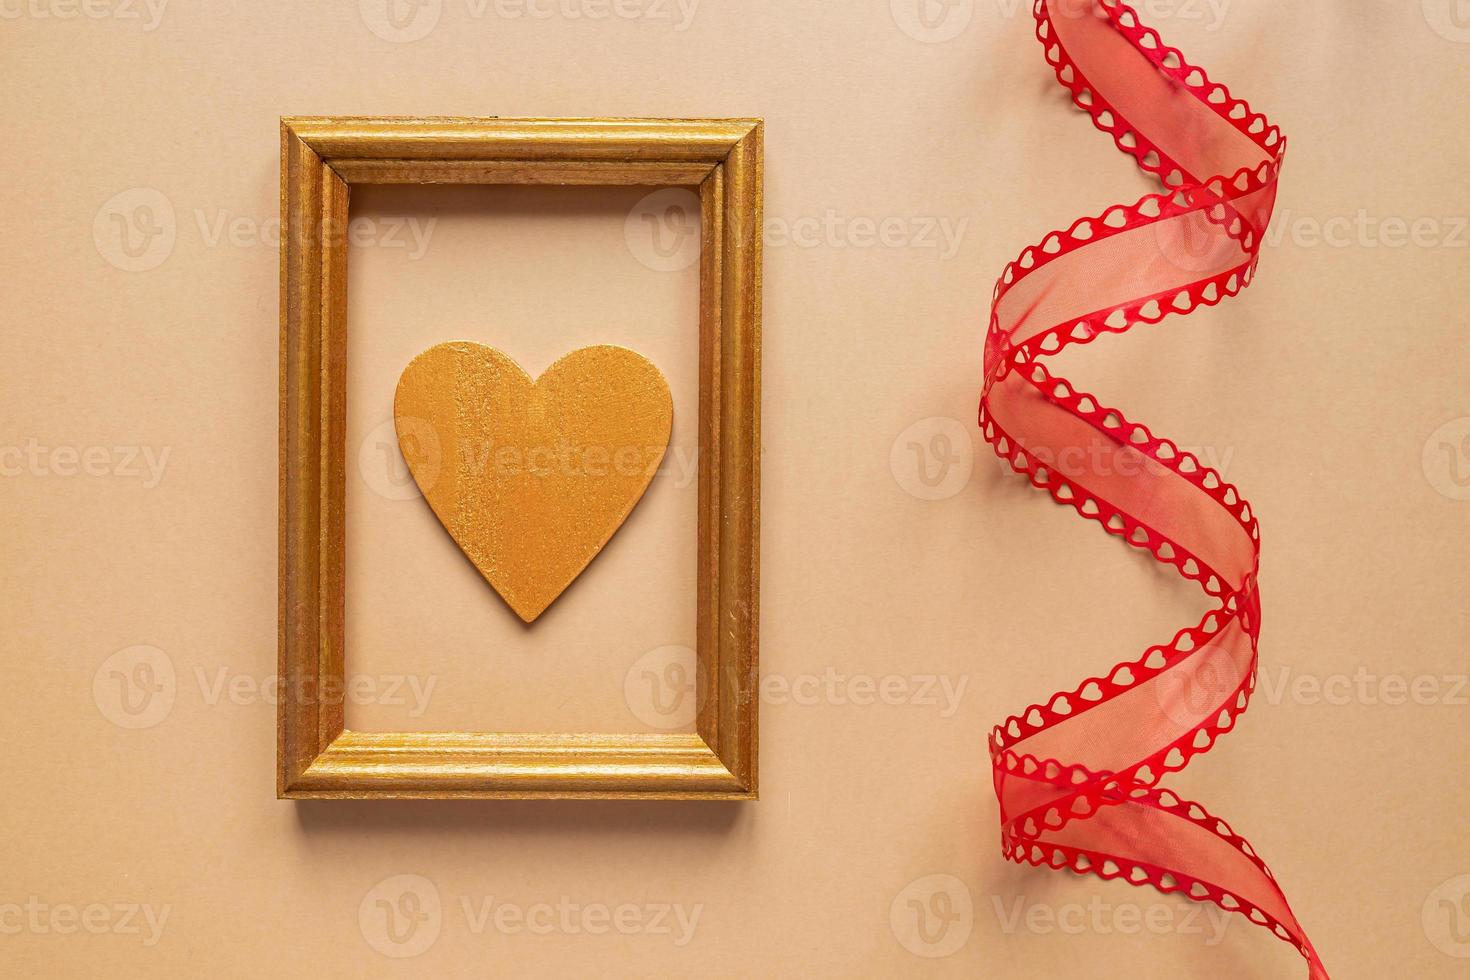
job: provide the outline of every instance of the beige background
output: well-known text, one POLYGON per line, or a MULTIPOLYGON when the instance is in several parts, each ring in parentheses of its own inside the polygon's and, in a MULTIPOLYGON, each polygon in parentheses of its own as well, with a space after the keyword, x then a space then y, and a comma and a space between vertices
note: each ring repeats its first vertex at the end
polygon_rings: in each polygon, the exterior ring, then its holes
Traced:
MULTIPOLYGON (((1191 592, 1027 489, 964 436, 974 415, 984 303, 1004 262, 1048 231, 1146 187, 1052 86, 1025 10, 1005 0, 849 3, 622 2, 605 20, 598 0, 488 0, 431 0, 389 21, 380 3, 145 4, 131 0, 0 0, 0 228, 5 244, 0 320, 4 671, 0 971, 8 976, 255 976, 714 975, 1285 978, 1303 975, 1290 948, 1240 921, 1227 926, 1150 892, 1002 863, 982 739, 989 724, 1191 622, 1191 592), (272 799, 276 581, 277 116, 302 113, 761 116, 767 120, 762 799, 758 804, 293 804, 272 799)), ((1467 136, 1470 18, 1445 0, 1380 3, 1152 0, 1143 6, 1167 37, 1281 123, 1293 142, 1272 240, 1253 288, 1232 303, 1071 353, 1063 372, 1225 470, 1260 512, 1265 536, 1263 686, 1244 723, 1174 783, 1228 818, 1267 856, 1336 977, 1462 977, 1470 947, 1470 845, 1464 836, 1470 444, 1467 136)), ((366 678, 354 725, 626 728, 665 721, 638 686, 675 664, 690 635, 690 491, 663 476, 617 539, 533 632, 518 628, 422 510, 372 490, 392 459, 371 443, 400 365, 428 343, 464 336, 500 344, 534 372, 571 347, 610 340, 642 348, 670 377, 681 422, 689 417, 693 280, 639 241, 638 193, 383 192, 358 198, 354 215, 376 219, 352 257, 352 437, 384 466, 351 473, 351 669, 366 678), (408 217, 440 219, 421 251, 406 230, 408 217)))
POLYGON ((371 696, 349 702, 348 726, 364 730, 628 731, 632 727, 693 731, 693 703, 643 721, 623 701, 627 671, 694 668, 698 362, 697 199, 690 190, 636 188, 529 188, 389 187, 355 193, 351 218, 360 222, 359 247, 349 246, 349 445, 357 451, 347 495, 349 535, 347 597, 349 672, 376 678, 408 673, 422 678, 401 705, 371 696), (665 463, 623 528, 574 585, 529 628, 507 610, 426 506, 396 449, 391 407, 398 378, 413 355, 451 338, 471 340, 504 349, 535 377, 568 350, 599 343, 617 343, 650 357, 670 382, 676 418, 665 463), (652 235, 642 214, 663 223, 670 205, 689 220, 658 225, 664 248, 634 255, 627 235, 652 235), (393 221, 403 222, 405 247, 388 246, 393 221), (649 651, 664 651, 633 669, 649 651))

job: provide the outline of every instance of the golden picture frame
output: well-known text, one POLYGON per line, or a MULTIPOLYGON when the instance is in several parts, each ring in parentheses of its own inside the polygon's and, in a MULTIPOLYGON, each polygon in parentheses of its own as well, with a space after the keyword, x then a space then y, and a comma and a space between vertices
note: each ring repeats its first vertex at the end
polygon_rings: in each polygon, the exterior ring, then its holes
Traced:
POLYGON ((645 798, 754 800, 757 794, 761 262, 763 130, 760 120, 294 117, 281 119, 281 260, 278 731, 277 795, 281 798, 645 798), (697 529, 696 731, 646 734, 347 731, 344 720, 346 419, 346 299, 348 203, 353 184, 681 185, 697 190, 701 209, 697 529))

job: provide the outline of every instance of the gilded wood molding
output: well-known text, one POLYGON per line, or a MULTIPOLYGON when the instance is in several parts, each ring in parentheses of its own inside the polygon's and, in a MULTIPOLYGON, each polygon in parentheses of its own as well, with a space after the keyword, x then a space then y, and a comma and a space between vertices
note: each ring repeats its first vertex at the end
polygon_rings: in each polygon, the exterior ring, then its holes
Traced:
POLYGON ((759 120, 563 119, 297 117, 281 124, 281 248, 278 796, 285 798, 671 798, 754 799, 757 795, 760 330, 763 131, 759 120), (701 206, 698 540, 695 549, 699 710, 694 734, 356 733, 343 727, 347 222, 351 185, 378 183, 682 185, 698 188, 701 206))

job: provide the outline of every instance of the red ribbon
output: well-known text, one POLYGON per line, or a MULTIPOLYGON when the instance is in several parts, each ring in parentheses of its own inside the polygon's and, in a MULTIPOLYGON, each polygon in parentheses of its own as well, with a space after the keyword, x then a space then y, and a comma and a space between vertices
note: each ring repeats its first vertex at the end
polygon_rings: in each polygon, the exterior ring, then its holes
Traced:
POLYGON ((1120 0, 1036 0, 1037 35, 1059 80, 1099 127, 1165 189, 1051 233, 1008 265, 995 290, 985 350, 985 376, 979 419, 985 439, 1034 485, 1200 586, 1214 603, 1202 620, 1142 655, 1008 719, 991 733, 990 751, 1007 859, 1119 879, 1214 904, 1247 917, 1299 949, 1314 980, 1328 975, 1267 865, 1223 820, 1158 784, 1166 773, 1180 770, 1235 725, 1256 685, 1260 608, 1257 584, 1260 533, 1252 509, 1215 469, 1050 372, 1044 362, 1059 350, 1233 296, 1251 282, 1273 206, 1286 141, 1276 127, 1169 47, 1120 0))

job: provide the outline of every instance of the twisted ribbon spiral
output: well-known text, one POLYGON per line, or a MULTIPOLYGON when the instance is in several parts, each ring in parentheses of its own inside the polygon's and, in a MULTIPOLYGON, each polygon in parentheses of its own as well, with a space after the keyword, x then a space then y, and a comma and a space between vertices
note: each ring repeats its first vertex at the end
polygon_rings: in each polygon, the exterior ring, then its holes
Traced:
POLYGON ((1169 46, 1121 0, 1037 0, 1034 13, 1047 61, 1079 107, 1165 189, 1129 205, 1118 205, 1047 236, 1008 265, 995 289, 985 349, 979 426, 996 453, 1054 498, 1198 584, 1213 601, 1203 620, 1143 654, 1011 718, 993 730, 989 745, 1001 821, 1003 854, 1013 861, 1127 880, 1236 911, 1295 946, 1307 961, 1312 980, 1328 975, 1267 865, 1224 821, 1158 784, 1233 728, 1254 690, 1257 672, 1259 529, 1251 508, 1214 468, 1051 373, 1044 362, 1062 349, 1231 297, 1251 282, 1273 206, 1286 142, 1278 129, 1169 46))

